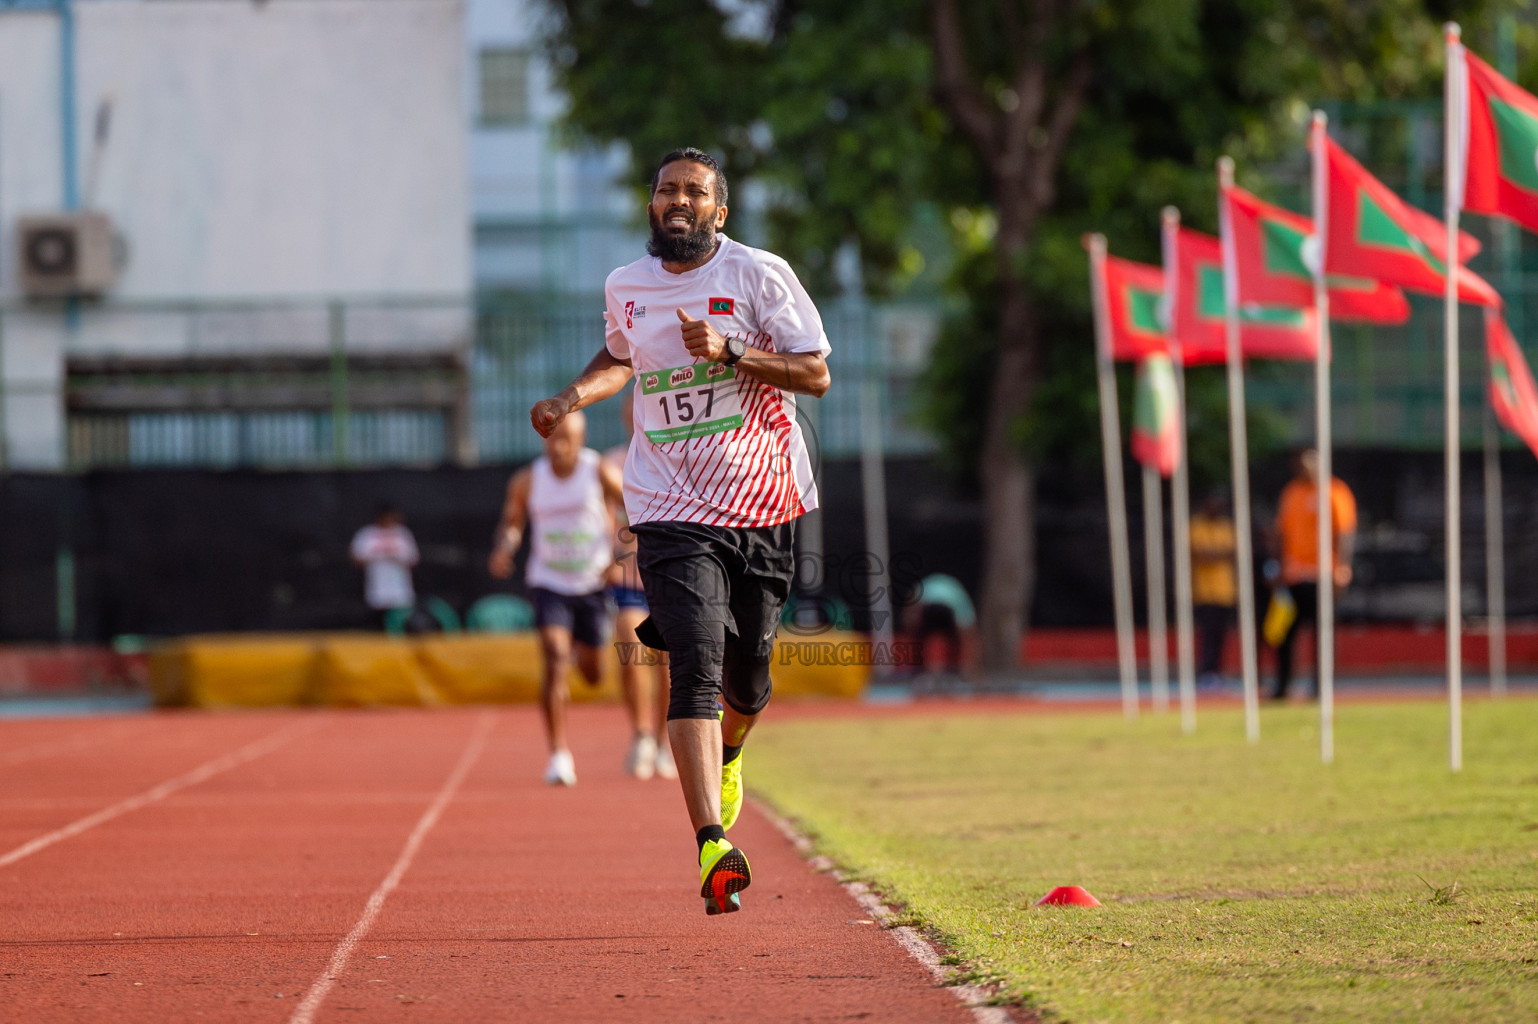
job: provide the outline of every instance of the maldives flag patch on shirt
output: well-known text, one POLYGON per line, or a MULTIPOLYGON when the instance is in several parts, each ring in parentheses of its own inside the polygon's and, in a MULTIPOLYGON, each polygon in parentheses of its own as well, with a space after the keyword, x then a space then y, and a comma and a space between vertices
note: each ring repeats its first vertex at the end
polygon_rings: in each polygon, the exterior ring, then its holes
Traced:
POLYGON ((734 311, 734 300, 730 298, 711 297, 709 300, 709 313, 713 315, 719 314, 726 315, 731 315, 734 311))

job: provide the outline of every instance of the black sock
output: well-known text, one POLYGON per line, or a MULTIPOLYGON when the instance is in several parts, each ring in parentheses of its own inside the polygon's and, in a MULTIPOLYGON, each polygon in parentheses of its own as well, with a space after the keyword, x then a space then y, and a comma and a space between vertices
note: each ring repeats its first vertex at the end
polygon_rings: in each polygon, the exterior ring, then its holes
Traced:
POLYGON ((740 754, 742 749, 742 745, 733 746, 727 745, 723 745, 723 758, 722 760, 723 766, 737 759, 740 754))
POLYGON ((705 843, 711 840, 723 840, 726 832, 720 824, 704 826, 697 832, 696 837, 697 844, 701 853, 705 843))

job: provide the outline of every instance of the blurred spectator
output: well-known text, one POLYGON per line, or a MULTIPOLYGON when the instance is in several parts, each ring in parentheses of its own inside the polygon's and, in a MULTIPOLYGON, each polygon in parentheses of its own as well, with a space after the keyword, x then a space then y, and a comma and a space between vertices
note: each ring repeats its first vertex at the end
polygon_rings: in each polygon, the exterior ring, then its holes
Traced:
MULTIPOLYGON (((1297 457, 1295 477, 1284 487, 1279 500, 1276 529, 1281 584, 1288 589, 1297 612, 1277 649, 1277 678, 1270 695, 1273 700, 1285 700, 1292 676, 1294 641, 1305 622, 1314 626, 1316 653, 1313 696, 1318 697, 1318 593, 1319 581, 1317 495, 1319 471, 1318 452, 1308 448, 1297 457)), ((1354 496, 1345 483, 1333 476, 1330 482, 1332 549, 1331 577, 1338 594, 1351 582, 1351 565, 1357 525, 1357 510, 1354 496)))
POLYGON ((383 504, 378 509, 373 523, 360 529, 351 541, 350 552, 353 562, 364 569, 364 595, 374 626, 383 629, 387 615, 394 609, 409 609, 416 603, 411 570, 419 561, 419 552, 413 536, 405 524, 400 510, 392 504, 383 504))
POLYGON ((1226 635, 1234 618, 1237 600, 1236 545, 1235 528, 1222 495, 1212 494, 1205 499, 1190 524, 1190 541, 1192 565, 1192 594, 1196 624, 1199 636, 1198 678, 1201 685, 1211 687, 1222 684, 1222 657, 1226 635))
POLYGON ((944 639, 946 650, 944 670, 953 675, 962 675, 966 653, 971 648, 976 621, 975 610, 964 586, 952 576, 932 573, 919 583, 908 611, 909 628, 919 649, 920 663, 916 668, 920 672, 930 671, 928 648, 930 638, 938 636, 944 639))

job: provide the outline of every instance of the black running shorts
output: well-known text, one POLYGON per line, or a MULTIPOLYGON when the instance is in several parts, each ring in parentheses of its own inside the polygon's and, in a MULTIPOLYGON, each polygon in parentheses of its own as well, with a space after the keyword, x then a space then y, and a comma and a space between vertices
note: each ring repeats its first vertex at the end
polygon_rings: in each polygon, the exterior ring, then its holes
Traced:
POLYGON ((769 527, 733 528, 672 521, 634 525, 638 563, 651 616, 636 630, 642 643, 669 652, 671 685, 668 719, 715 718, 717 698, 742 714, 756 714, 767 704, 770 695, 769 668, 780 615, 794 580, 793 522, 769 527))
POLYGON ((556 627, 567 630, 576 644, 597 648, 609 642, 611 630, 611 611, 607 593, 603 590, 581 595, 565 595, 542 587, 531 587, 528 592, 535 611, 536 628, 556 627))

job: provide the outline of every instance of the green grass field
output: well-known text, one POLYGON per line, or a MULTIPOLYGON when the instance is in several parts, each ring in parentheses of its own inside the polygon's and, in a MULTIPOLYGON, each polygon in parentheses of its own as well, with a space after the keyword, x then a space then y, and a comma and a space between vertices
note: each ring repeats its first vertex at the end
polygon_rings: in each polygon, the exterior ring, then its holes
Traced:
POLYGON ((1049 1020, 1138 1022, 1341 1021, 1510 1021, 1538 1019, 1538 700, 1467 705, 1465 770, 1455 777, 1446 767, 1446 711, 1440 704, 1344 704, 1337 713, 1337 763, 1320 765, 1314 708, 1264 709, 1261 745, 1245 745, 1239 711, 1204 712, 1196 737, 1181 737, 1173 714, 1126 725, 1115 713, 967 714, 964 705, 878 719, 768 722, 755 734, 747 764, 748 785, 800 825, 824 852, 928 927, 970 968, 1049 1020), (1035 900, 1058 884, 1082 884, 1106 904, 1101 908, 1032 908, 1035 900))

